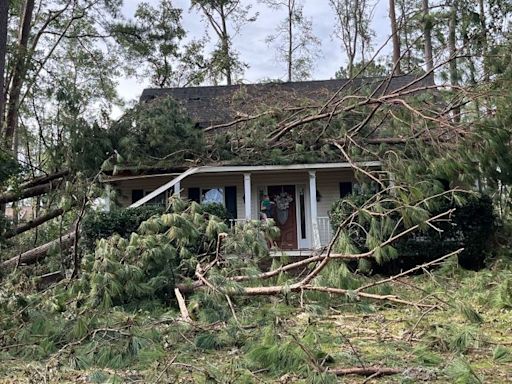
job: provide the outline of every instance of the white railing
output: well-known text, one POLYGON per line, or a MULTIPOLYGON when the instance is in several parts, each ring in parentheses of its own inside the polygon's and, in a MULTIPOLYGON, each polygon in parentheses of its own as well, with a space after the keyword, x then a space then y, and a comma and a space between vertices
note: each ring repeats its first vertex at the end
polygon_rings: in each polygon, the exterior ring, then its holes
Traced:
POLYGON ((333 235, 333 231, 331 226, 330 219, 329 217, 317 217, 318 226, 320 241, 321 246, 325 246, 328 245, 331 240, 333 235))

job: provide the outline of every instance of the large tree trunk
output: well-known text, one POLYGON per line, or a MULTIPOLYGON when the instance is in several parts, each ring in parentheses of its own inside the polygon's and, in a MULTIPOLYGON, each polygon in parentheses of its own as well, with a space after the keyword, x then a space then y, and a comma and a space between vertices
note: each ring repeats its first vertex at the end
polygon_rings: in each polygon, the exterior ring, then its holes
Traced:
POLYGON ((32 16, 34 5, 34 0, 26 0, 24 6, 20 28, 16 61, 16 64, 9 89, 9 101, 8 105, 6 126, 4 139, 7 146, 13 149, 15 156, 17 151, 16 133, 18 121, 18 112, 20 105, 21 90, 26 76, 28 59, 27 58, 27 52, 28 40, 31 28, 32 16))
POLYGON ((8 19, 9 1, 5 0, 1 0, 0 3, 0 132, 2 132, 4 125, 5 97, 5 68, 7 52, 7 31, 8 19))
POLYGON ((19 186, 23 189, 24 189, 36 186, 43 184, 46 184, 52 181, 66 176, 70 174, 69 170, 65 170, 63 171, 55 172, 55 173, 43 176, 36 177, 31 179, 24 182, 19 186))
POLYGON ((396 18, 396 13, 395 0, 389 0, 389 13, 391 28, 392 35, 393 53, 393 60, 394 70, 393 75, 401 75, 400 58, 401 55, 400 50, 400 42, 398 30, 398 26, 396 18))
POLYGON ((288 82, 292 82, 292 73, 293 53, 293 26, 294 0, 289 0, 288 3, 288 82))
POLYGON ((479 0, 479 7, 480 19, 481 29, 482 49, 483 63, 484 79, 485 83, 489 81, 488 56, 489 49, 488 44, 487 27, 485 11, 484 0, 479 0))
POLYGON ((433 71, 433 57, 432 40, 431 31, 432 27, 430 19, 429 0, 422 0, 423 15, 424 21, 423 25, 424 39, 424 59, 426 68, 426 72, 429 73, 433 71))
POLYGON ((226 15, 225 15, 223 6, 221 4, 220 11, 221 21, 222 25, 222 29, 221 46, 224 58, 224 68, 226 79, 227 86, 232 84, 232 67, 231 69, 232 64, 230 54, 229 40, 229 36, 227 30, 226 15))
POLYGON ((63 214, 65 210, 61 208, 58 208, 27 222, 24 224, 17 227, 13 230, 8 232, 4 235, 4 238, 8 239, 18 235, 36 227, 63 214))
POLYGON ((4 204, 10 202, 18 201, 27 198, 41 195, 46 193, 52 190, 57 188, 58 183, 50 183, 45 184, 36 186, 24 189, 21 192, 15 191, 6 192, 0 195, 0 204, 4 204))
POLYGON ((62 237, 40 246, 25 252, 17 256, 0 263, 0 270, 3 271, 10 270, 14 268, 18 265, 25 264, 32 264, 46 257, 50 250, 60 245, 64 248, 70 248, 74 242, 75 232, 72 232, 67 234, 62 237))
MULTIPOLYGON (((448 45, 450 60, 449 67, 450 81, 452 88, 452 92, 454 96, 454 103, 459 103, 455 98, 459 84, 458 68, 457 63, 456 33, 457 23, 457 7, 458 5, 456 0, 452 0, 450 9, 449 22, 448 45)), ((461 109, 459 105, 458 107, 454 108, 454 122, 460 122, 461 115, 460 117, 461 109)))

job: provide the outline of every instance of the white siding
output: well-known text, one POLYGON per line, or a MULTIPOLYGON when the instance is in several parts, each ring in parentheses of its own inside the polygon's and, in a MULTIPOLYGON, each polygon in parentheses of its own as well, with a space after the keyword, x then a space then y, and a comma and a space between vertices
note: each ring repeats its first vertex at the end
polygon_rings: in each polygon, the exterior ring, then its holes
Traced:
POLYGON ((237 200, 237 218, 244 218, 244 202, 243 198, 244 194, 243 179, 243 174, 231 174, 227 175, 223 174, 209 175, 200 175, 193 175, 185 179, 181 183, 182 197, 186 198, 188 195, 188 188, 201 188, 201 189, 232 186, 236 186, 237 200))
POLYGON ((317 171, 317 189, 321 196, 318 205, 318 216, 323 217, 328 216, 328 213, 333 203, 340 198, 339 182, 354 181, 353 172, 349 170, 344 170, 342 171, 317 171))
MULTIPOLYGON (((237 208, 238 218, 244 218, 244 197, 243 174, 199 174, 191 176, 181 181, 182 197, 188 197, 188 188, 207 188, 231 186, 237 186, 237 208)), ((308 186, 308 171, 285 171, 280 173, 252 173, 251 177, 252 191, 252 215, 254 219, 258 219, 259 205, 259 196, 264 187, 271 185, 303 185, 307 190, 308 186)), ((339 183, 343 181, 354 181, 353 172, 349 170, 323 170, 317 172, 317 189, 321 197, 318 203, 318 217, 327 216, 333 202, 339 199, 339 183)), ((126 206, 131 205, 131 194, 133 189, 142 189, 146 192, 150 192, 173 179, 174 176, 156 177, 119 181, 113 185, 119 190, 118 198, 121 205, 126 206)), ((306 199, 306 204, 310 203, 306 199)))

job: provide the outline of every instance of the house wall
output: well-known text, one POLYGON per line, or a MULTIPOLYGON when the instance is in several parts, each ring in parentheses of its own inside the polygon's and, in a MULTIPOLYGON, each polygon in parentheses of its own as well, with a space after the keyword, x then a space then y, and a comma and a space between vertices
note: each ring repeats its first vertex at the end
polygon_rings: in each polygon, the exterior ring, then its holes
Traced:
POLYGON ((117 201, 123 208, 128 206, 133 202, 131 201, 132 195, 132 190, 141 189, 148 193, 153 191, 162 185, 168 182, 174 178, 173 176, 169 176, 159 177, 155 176, 155 177, 140 178, 136 179, 119 181, 112 183, 113 188, 117 189, 117 201))
MULTIPOLYGON (((181 195, 186 198, 188 194, 188 188, 207 188, 231 186, 237 186, 237 208, 238 218, 244 218, 245 211, 244 198, 243 174, 196 174, 181 181, 181 195)), ((318 202, 318 217, 327 216, 331 205, 340 197, 339 182, 354 181, 354 176, 352 170, 325 170, 317 171, 317 190, 321 197, 318 202)), ((255 173, 251 174, 252 194, 252 212, 253 218, 258 219, 259 203, 258 198, 263 187, 269 185, 278 185, 301 184, 307 190, 309 186, 309 176, 307 171, 288 172, 284 171, 279 173, 255 173)), ((118 202, 123 206, 130 206, 131 202, 132 190, 141 189, 148 193, 173 179, 174 176, 156 177, 119 181, 113 185, 118 191, 118 202)))
POLYGON ((236 186, 237 204, 237 212, 238 218, 243 218, 245 209, 244 204, 244 195, 243 174, 214 174, 202 174, 197 175, 193 175, 181 181, 181 196, 187 199, 188 193, 188 188, 199 188, 203 189, 210 188, 214 188, 230 186, 236 186))

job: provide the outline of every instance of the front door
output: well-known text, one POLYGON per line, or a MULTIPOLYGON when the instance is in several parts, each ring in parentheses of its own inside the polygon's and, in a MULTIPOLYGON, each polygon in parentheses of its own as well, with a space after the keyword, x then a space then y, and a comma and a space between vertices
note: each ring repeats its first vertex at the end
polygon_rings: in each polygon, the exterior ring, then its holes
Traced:
POLYGON ((280 236, 277 240, 277 244, 281 250, 294 250, 298 249, 297 234, 296 200, 296 191, 294 185, 284 185, 280 186, 268 186, 268 195, 270 200, 274 203, 272 209, 272 216, 280 230, 280 236))

